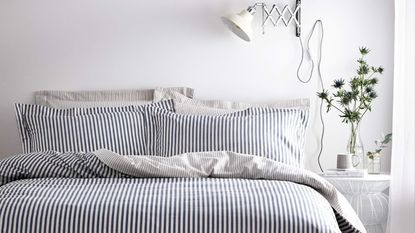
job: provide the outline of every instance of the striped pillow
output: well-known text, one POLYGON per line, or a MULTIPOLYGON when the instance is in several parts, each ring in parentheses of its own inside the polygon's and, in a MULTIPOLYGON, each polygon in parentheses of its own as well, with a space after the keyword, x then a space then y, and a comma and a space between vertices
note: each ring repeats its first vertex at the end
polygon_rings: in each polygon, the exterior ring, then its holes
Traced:
POLYGON ((161 109, 151 108, 150 114, 149 118, 153 125, 156 136, 154 140, 149 141, 149 153, 164 156, 169 156, 189 152, 218 151, 231 151, 239 153, 246 153, 265 157, 294 166, 298 166, 302 167, 304 154, 305 133, 308 122, 309 112, 307 108, 249 108, 245 110, 229 114, 216 116, 188 115, 183 115, 170 112, 161 109))
POLYGON ((17 124, 22 143, 23 153, 46 151, 71 152, 89 152, 104 148, 125 155, 139 155, 146 154, 148 139, 150 133, 145 113, 149 107, 158 107, 170 111, 174 111, 174 106, 173 101, 164 101, 141 106, 108 107, 84 108, 58 109, 38 105, 20 104, 15 105, 17 124))

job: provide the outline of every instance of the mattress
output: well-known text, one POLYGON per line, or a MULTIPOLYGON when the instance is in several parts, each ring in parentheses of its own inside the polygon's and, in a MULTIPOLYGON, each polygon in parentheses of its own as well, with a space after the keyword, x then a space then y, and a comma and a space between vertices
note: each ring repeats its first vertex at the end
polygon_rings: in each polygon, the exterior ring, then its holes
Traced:
POLYGON ((213 155, 196 153, 170 158, 162 158, 154 156, 117 157, 115 153, 66 153, 45 152, 19 155, 0 161, 0 232, 204 232, 291 232, 295 233, 322 232, 366 232, 348 205, 342 202, 341 196, 329 184, 302 170, 255 156, 232 154, 221 152, 213 155), (167 171, 162 167, 166 165, 170 167, 167 171), (180 177, 171 177, 178 173, 180 177), (241 168, 238 172, 235 167, 241 168))

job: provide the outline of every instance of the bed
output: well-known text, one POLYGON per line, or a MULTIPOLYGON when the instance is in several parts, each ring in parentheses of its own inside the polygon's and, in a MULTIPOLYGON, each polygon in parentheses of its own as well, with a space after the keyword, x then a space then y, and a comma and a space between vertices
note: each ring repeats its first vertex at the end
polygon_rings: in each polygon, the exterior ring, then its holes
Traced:
POLYGON ((314 173, 305 170, 301 167, 303 136, 308 117, 304 108, 268 108, 264 107, 247 109, 208 114, 205 106, 202 114, 183 115, 174 113, 174 100, 163 100, 143 106, 102 107, 85 110, 70 108, 57 110, 45 106, 29 105, 16 105, 17 123, 25 152, 0 161, 0 232, 245 232, 290 232, 294 233, 323 232, 366 232, 358 217, 344 198, 332 185, 314 173))

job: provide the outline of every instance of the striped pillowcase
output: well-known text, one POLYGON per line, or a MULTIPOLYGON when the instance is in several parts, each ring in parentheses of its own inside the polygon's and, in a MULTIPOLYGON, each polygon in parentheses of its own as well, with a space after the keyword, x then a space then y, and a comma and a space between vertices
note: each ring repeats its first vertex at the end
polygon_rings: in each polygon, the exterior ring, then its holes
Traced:
POLYGON ((301 167, 303 166, 305 135, 306 129, 308 124, 309 112, 307 108, 249 108, 245 110, 229 114, 216 116, 208 115, 183 115, 170 112, 161 109, 151 108, 149 119, 153 122, 154 132, 156 132, 156 137, 149 141, 149 153, 164 156, 169 156, 189 152, 218 151, 231 151, 239 153, 244 153, 266 157, 281 162, 291 165, 301 167))
POLYGON ((104 148, 125 155, 141 155, 146 154, 147 150, 148 138, 150 134, 145 112, 151 107, 156 107, 169 111, 174 111, 174 106, 173 101, 169 100, 141 106, 106 107, 86 108, 56 109, 38 105, 20 104, 15 105, 17 124, 22 143, 23 153, 47 151, 68 152, 89 152, 104 148))

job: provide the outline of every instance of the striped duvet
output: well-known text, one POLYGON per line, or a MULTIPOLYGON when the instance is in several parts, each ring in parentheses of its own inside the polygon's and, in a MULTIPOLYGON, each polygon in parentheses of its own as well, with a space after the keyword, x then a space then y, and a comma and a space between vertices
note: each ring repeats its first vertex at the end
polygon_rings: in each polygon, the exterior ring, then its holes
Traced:
POLYGON ((366 232, 355 214, 332 187, 325 182, 307 172, 260 157, 221 152, 197 154, 197 153, 168 158, 141 156, 133 158, 104 151, 93 153, 58 153, 52 152, 25 154, 19 155, 0 161, 0 232, 174 232, 287 232, 291 233, 326 232, 366 232), (157 171, 166 164, 171 168, 164 169, 165 178, 157 177, 157 171), (234 168, 242 165, 241 170, 228 173, 234 168), (183 177, 170 177, 173 173, 183 177), (249 177, 252 171, 257 177, 249 177), (210 156, 207 160, 202 155, 210 156))

